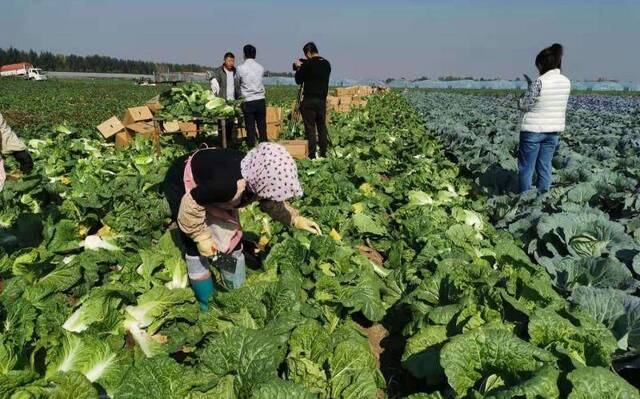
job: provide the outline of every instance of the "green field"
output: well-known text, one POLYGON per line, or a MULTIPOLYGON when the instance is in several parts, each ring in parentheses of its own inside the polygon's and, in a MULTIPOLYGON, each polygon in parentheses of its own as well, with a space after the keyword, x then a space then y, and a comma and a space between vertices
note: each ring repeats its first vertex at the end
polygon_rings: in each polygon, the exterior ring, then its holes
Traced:
MULTIPOLYGON (((164 88, 140 87, 126 81, 66 81, 32 82, 0 80, 0 109, 27 144, 36 164, 32 174, 19 176, 12 156, 4 162, 10 177, 0 195, 0 398, 167 399, 261 399, 640 398, 632 371, 620 367, 640 353, 640 281, 640 201, 638 197, 640 146, 636 98, 612 98, 603 103, 586 96, 574 101, 556 172, 557 187, 542 198, 523 198, 491 190, 513 176, 518 114, 512 98, 490 98, 448 93, 376 93, 365 107, 332 116, 330 128, 332 146, 327 158, 296 162, 304 195, 291 201, 301 214, 317 222, 325 234, 318 237, 271 220, 254 203, 240 211, 248 277, 240 289, 229 289, 213 266, 215 293, 206 312, 201 312, 189 285, 182 247, 164 192, 167 169, 177 158, 193 150, 196 143, 176 134, 162 134, 160 151, 141 135, 125 151, 102 139, 94 125, 130 106, 141 104, 164 88)), ((289 105, 296 95, 296 87, 268 87, 268 102, 289 105)))
MULTIPOLYGON (((170 86, 165 85, 155 86, 139 86, 128 80, 98 80, 54 79, 42 82, 35 82, 16 79, 0 79, 0 111, 12 126, 19 128, 32 128, 45 124, 57 124, 67 122, 82 128, 91 128, 114 115, 120 117, 125 108, 141 105, 170 86)), ((279 87, 267 87, 267 98, 270 105, 290 105, 296 96, 296 87, 283 86, 279 87)))

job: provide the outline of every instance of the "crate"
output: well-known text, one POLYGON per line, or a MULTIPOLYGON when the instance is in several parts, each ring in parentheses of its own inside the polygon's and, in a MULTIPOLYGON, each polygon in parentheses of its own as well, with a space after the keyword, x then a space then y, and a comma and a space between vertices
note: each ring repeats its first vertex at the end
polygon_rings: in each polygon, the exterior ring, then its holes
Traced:
POLYGON ((277 143, 284 146, 293 158, 297 160, 307 159, 309 154, 308 149, 308 140, 284 140, 277 143))

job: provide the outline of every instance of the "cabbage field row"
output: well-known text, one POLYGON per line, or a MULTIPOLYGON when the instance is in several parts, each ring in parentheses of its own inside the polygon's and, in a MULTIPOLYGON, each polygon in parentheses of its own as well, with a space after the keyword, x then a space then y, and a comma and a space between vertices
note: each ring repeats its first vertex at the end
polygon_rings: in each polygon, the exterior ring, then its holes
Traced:
POLYGON ((397 93, 372 96, 366 107, 332 116, 331 135, 334 146, 325 160, 301 161, 298 165, 305 196, 293 204, 320 224, 326 235, 318 237, 287 229, 251 206, 241 213, 246 249, 253 251, 245 285, 235 291, 219 286, 207 313, 200 312, 186 277, 186 267, 161 189, 170 160, 193 149, 197 143, 163 135, 160 155, 144 137, 122 152, 103 142, 85 119, 20 129, 37 163, 33 174, 7 182, 0 203, 0 398, 320 398, 396 398, 427 399, 461 397, 526 398, 639 398, 638 391, 612 371, 613 356, 620 352, 621 338, 588 307, 577 306, 554 289, 558 281, 524 251, 519 237, 490 224, 487 211, 495 208, 476 192, 474 181, 461 176, 419 114, 397 93))
POLYGON ((555 287, 573 303, 609 328, 617 339, 616 366, 640 368, 640 300, 638 296, 640 265, 640 97, 575 96, 571 98, 567 118, 567 130, 562 134, 561 144, 554 158, 554 187, 545 196, 537 197, 534 192, 520 197, 513 192, 517 189, 518 112, 513 98, 461 96, 448 94, 411 93, 410 100, 421 112, 431 133, 438 137, 450 154, 489 198, 487 210, 493 222, 522 239, 528 251, 551 275, 555 287))

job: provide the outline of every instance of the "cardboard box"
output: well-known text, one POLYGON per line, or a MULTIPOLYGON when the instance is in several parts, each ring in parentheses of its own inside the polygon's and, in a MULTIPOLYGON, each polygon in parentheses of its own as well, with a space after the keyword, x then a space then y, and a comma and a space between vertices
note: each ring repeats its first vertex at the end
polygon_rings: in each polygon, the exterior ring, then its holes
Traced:
POLYGON ((159 95, 156 96, 148 100, 145 104, 154 115, 161 109, 162 109, 162 106, 159 99, 159 95))
POLYGON ((153 115, 149 107, 145 106, 141 106, 139 107, 133 107, 126 110, 122 121, 125 126, 127 126, 134 123, 139 122, 149 121, 153 119, 153 115))
POLYGON ((340 104, 338 107, 337 112, 345 113, 350 111, 351 107, 351 104, 340 104))
POLYGON ((182 132, 183 136, 189 138, 193 138, 197 136, 198 135, 198 131, 197 126, 195 123, 191 122, 178 122, 180 127, 180 132, 182 132))
POLYGON ((341 96, 340 99, 340 105, 350 105, 353 99, 353 97, 349 95, 350 96, 341 96))
POLYGON ((373 88, 369 86, 358 86, 355 94, 361 96, 368 96, 373 94, 373 88))
POLYGON ((341 97, 344 96, 351 96, 357 93, 357 88, 353 87, 341 87, 336 89, 337 96, 341 97))
POLYGON ((308 158, 309 153, 308 152, 308 140, 286 140, 284 141, 280 141, 279 144, 283 145, 294 159, 299 160, 308 158))
POLYGON ((139 134, 145 137, 151 139, 155 131, 155 125, 151 122, 136 122, 126 126, 126 130, 131 134, 139 134))
POLYGON ((267 107, 266 112, 266 119, 267 123, 282 123, 284 118, 284 113, 283 108, 279 107, 267 107))
POLYGON ((239 139, 246 138, 247 136, 246 129, 244 128, 237 128, 237 136, 239 139))
POLYGON ((163 122, 163 128, 166 133, 176 133, 180 131, 180 126, 178 121, 167 121, 163 122))
POLYGON ((267 136, 269 140, 277 140, 279 137, 283 127, 281 123, 267 123, 267 136))
POLYGON ((367 104, 367 99, 366 99, 362 97, 354 97, 351 104, 353 106, 366 106, 367 104))
POLYGON ((133 138, 130 133, 126 131, 118 132, 115 136, 115 147, 118 149, 124 149, 128 147, 133 140, 133 138))
POLYGON ((327 96, 327 106, 328 108, 332 107, 336 107, 339 105, 340 101, 340 97, 334 96, 327 96))
POLYGON ((97 126, 97 128, 105 139, 107 139, 117 134, 117 133, 124 132, 125 128, 121 121, 115 116, 114 116, 97 126))

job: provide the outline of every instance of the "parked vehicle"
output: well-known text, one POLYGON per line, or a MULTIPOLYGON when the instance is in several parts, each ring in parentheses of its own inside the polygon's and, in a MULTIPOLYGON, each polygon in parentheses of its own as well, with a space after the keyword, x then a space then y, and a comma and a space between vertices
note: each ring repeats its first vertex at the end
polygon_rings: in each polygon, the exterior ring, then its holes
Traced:
POLYGON ((47 77, 43 70, 39 68, 34 68, 32 64, 28 63, 19 63, 7 65, 0 67, 0 77, 21 76, 28 80, 34 80, 36 81, 47 80, 47 77))

